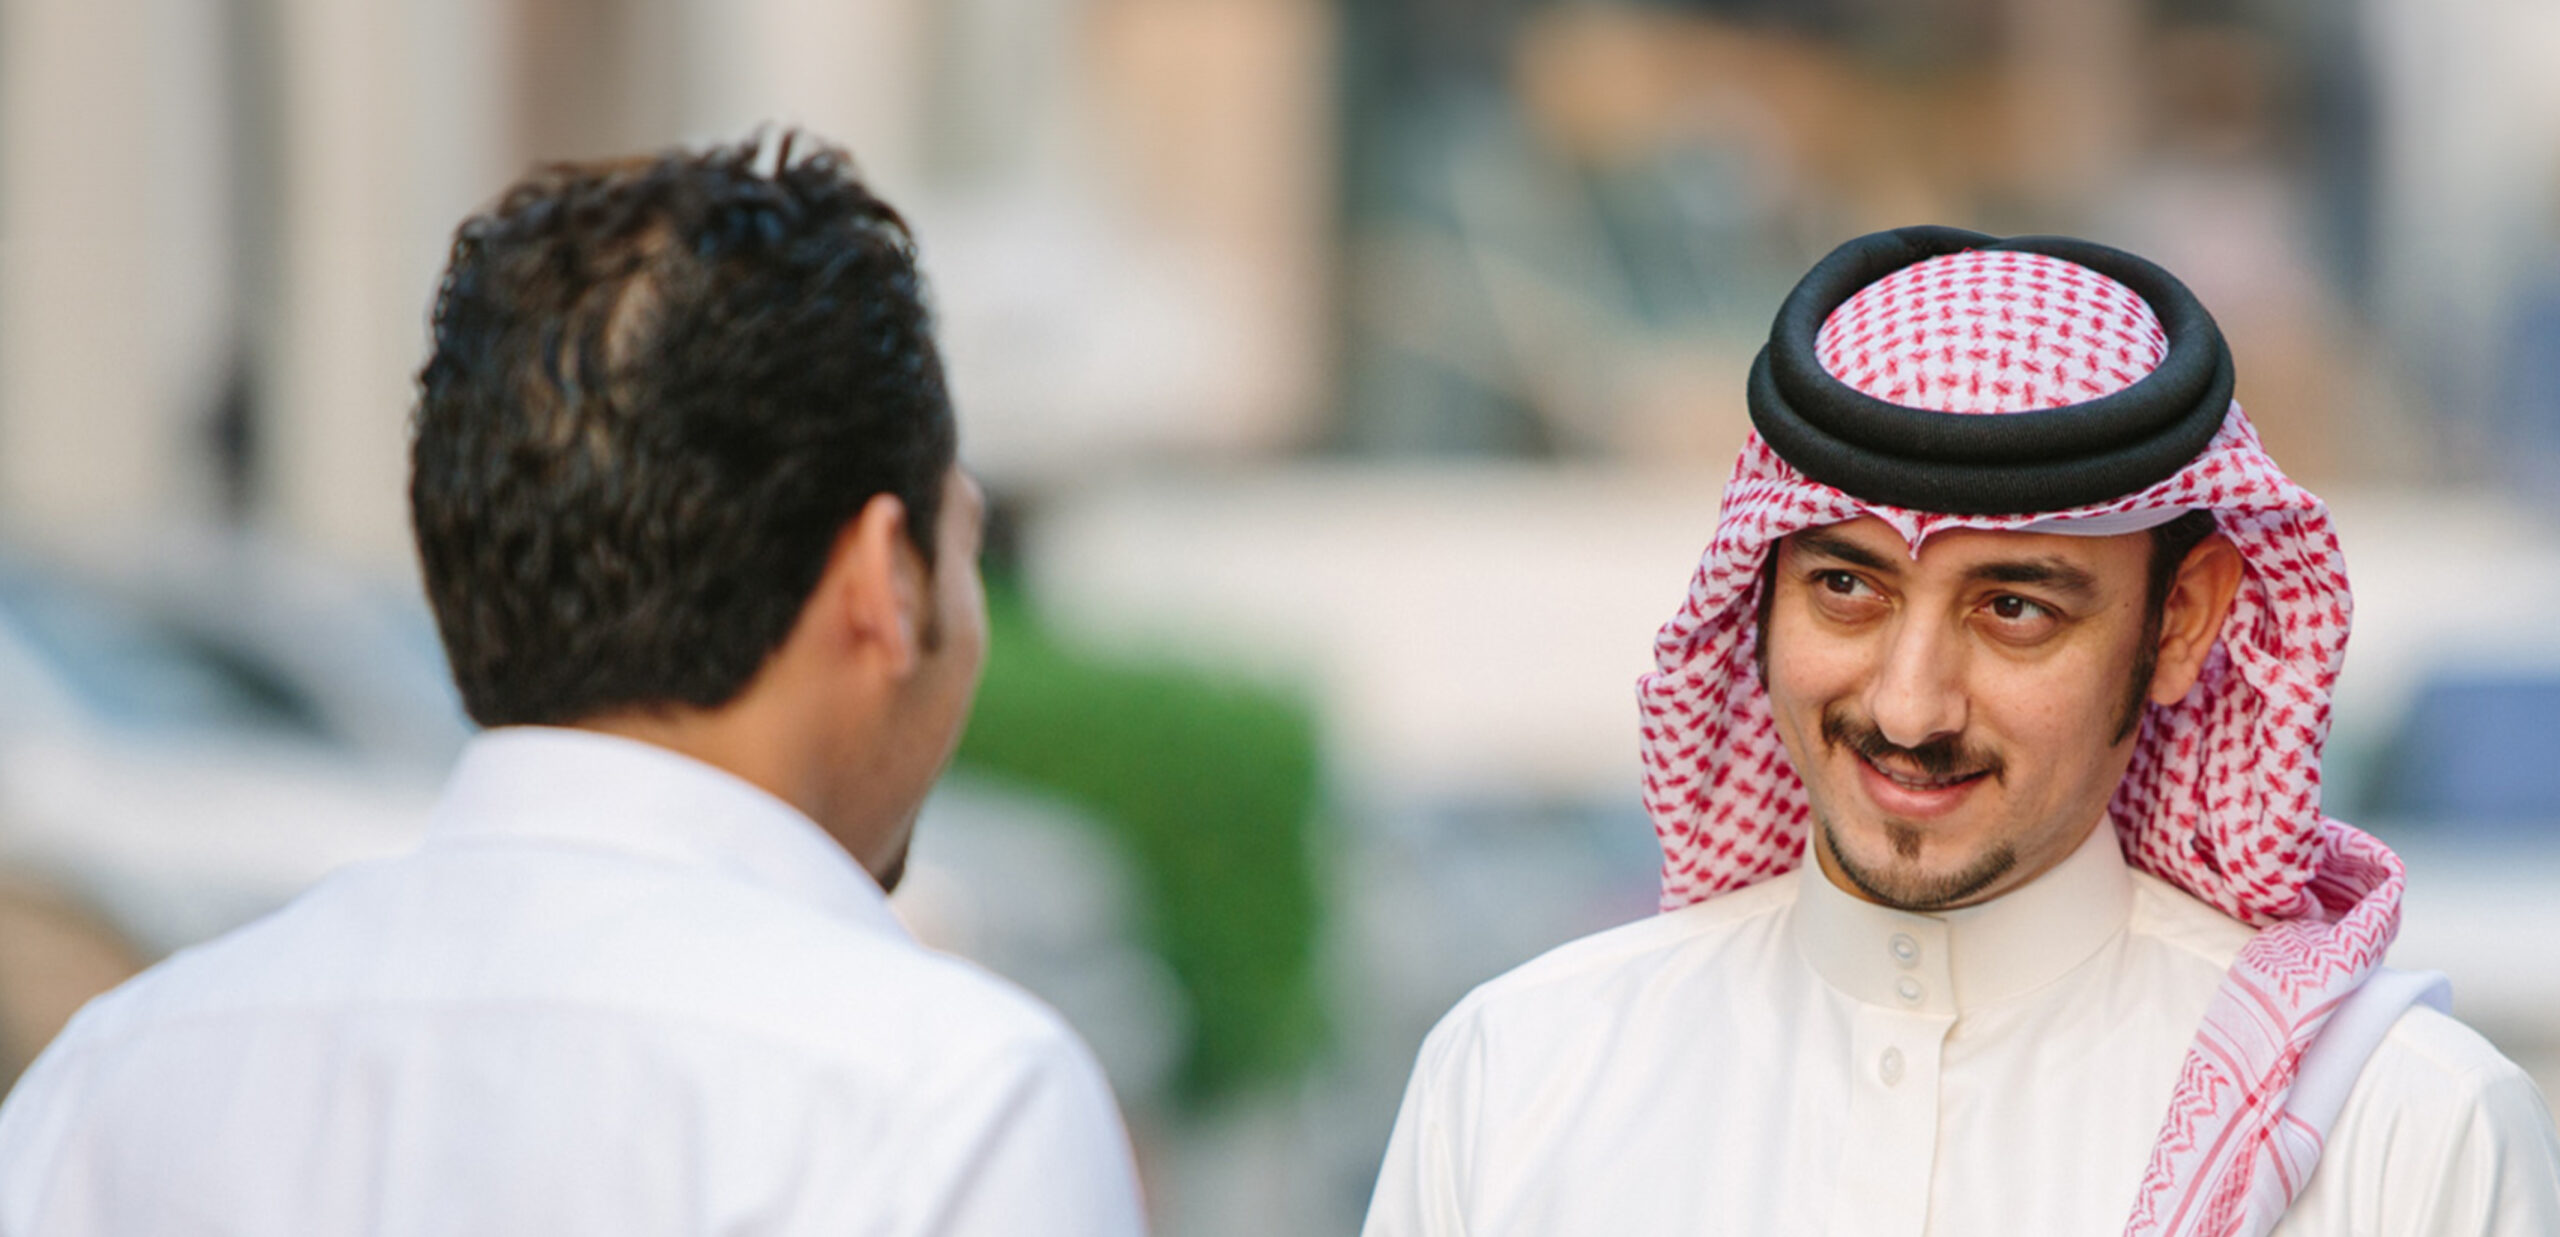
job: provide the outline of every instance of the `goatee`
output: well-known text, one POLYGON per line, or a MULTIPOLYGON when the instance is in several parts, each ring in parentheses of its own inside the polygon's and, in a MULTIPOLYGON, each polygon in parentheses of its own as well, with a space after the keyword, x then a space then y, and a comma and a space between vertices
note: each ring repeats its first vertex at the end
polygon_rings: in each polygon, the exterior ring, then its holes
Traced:
MULTIPOLYGON (((1927 837, 1918 826, 1889 819, 1881 822, 1898 863, 1882 868, 1864 867, 1846 853, 1834 822, 1817 807, 1815 817, 1823 844, 1841 875, 1867 899, 1904 911, 1937 911, 1961 906, 2006 875, 2016 864, 2015 850, 2006 842, 1996 844, 1958 871, 1941 875, 1914 871, 1927 837)), ((1998 754, 1966 745, 1958 735, 1947 735, 1909 748, 1893 743, 1873 724, 1836 705, 1825 710, 1820 723, 1823 740, 1834 748, 1845 748, 1872 766, 1913 771, 1933 779, 1980 777, 1999 780, 2005 768, 1998 754)))

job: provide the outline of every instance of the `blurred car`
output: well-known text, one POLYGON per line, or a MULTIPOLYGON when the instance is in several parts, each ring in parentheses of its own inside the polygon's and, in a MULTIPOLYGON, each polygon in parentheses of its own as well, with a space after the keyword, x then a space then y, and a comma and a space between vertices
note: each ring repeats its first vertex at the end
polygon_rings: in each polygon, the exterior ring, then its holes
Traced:
POLYGON ((2379 819, 2432 822, 2438 829, 2490 838, 2511 836, 2549 849, 2560 834, 2560 763, 2550 752, 2560 737, 2560 671, 2465 671, 2437 674, 2422 683, 2391 741, 2376 752, 2363 814, 2379 819))
POLYGON ((276 906, 339 863, 400 850, 418 836, 443 767, 422 745, 393 758, 331 714, 318 674, 202 618, 217 611, 158 606, 68 572, 22 560, 0 560, 0 862, 42 878, 95 906, 145 954, 155 956, 229 928, 276 906))
POLYGON ((473 729, 462 710, 430 613, 414 584, 354 573, 254 536, 164 540, 98 571, 97 582, 198 647, 283 690, 299 724, 351 759, 396 776, 423 771, 440 777, 458 754, 473 729))
POLYGON ((2560 669, 2535 656, 2482 657, 2477 648, 2446 647, 2434 666, 2415 671, 2400 714, 2375 730, 2379 740, 2352 754, 2355 790, 2342 814, 2388 843, 2405 863, 2407 887, 2401 930, 2388 955, 2392 966, 2444 972, 2452 981, 2453 1011, 2533 1074, 2548 1098, 2560 1098, 2560 904, 2551 894, 2560 884, 2560 764, 2549 753, 2560 734, 2560 669))

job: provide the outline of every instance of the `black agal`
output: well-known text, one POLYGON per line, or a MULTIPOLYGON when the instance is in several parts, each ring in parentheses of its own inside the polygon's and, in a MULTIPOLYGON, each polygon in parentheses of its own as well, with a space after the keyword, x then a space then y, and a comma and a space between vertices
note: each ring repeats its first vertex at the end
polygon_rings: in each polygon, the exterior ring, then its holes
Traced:
POLYGON ((1957 229, 1923 226, 1868 234, 1841 245, 1814 267, 1787 297, 1750 372, 1747 403, 1756 428, 1778 455, 1808 478, 1879 505, 1957 514, 2001 514, 2057 511, 2120 498, 2170 477, 2201 453, 2225 419, 2235 382, 2229 351, 2213 319, 2188 289, 2167 271, 2135 255, 2082 240, 2048 236, 2000 238, 1957 229), (2045 410, 1989 415, 1938 412, 1889 403, 1852 388, 1827 372, 1817 360, 1816 338, 1827 317, 1851 296, 1897 270, 1936 256, 1971 249, 2025 251, 2076 263, 2119 281, 2148 303, 2168 338, 2167 354, 2158 367, 2129 386, 2095 400, 2045 410))

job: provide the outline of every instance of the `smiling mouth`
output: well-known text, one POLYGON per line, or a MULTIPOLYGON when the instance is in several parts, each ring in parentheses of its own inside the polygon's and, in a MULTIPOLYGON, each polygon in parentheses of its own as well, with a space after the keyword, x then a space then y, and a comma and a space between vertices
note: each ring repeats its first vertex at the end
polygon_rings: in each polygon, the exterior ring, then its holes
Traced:
POLYGON ((1904 789, 1917 792, 1941 791, 1972 783, 1989 775, 1990 770, 1982 769, 1959 773, 1935 774, 1900 771, 1859 754, 1860 761, 1886 780, 1904 789))

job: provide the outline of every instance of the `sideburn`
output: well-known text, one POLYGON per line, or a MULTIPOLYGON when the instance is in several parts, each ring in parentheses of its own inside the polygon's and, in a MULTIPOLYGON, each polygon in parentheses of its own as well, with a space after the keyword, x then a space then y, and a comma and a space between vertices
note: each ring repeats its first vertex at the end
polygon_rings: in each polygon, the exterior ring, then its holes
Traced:
POLYGON ((2163 623, 2163 605, 2154 605, 2149 608, 2132 665, 2128 689, 2110 745, 2121 744, 2135 734, 2144 718, 2149 693, 2156 674, 2159 644, 2163 623))
POLYGON ((1767 694, 1769 682, 1769 658, 1768 635, 1770 615, 1772 610, 1780 543, 1774 540, 1768 545, 1760 572, 1754 608, 1754 661, 1762 693, 1767 694))

